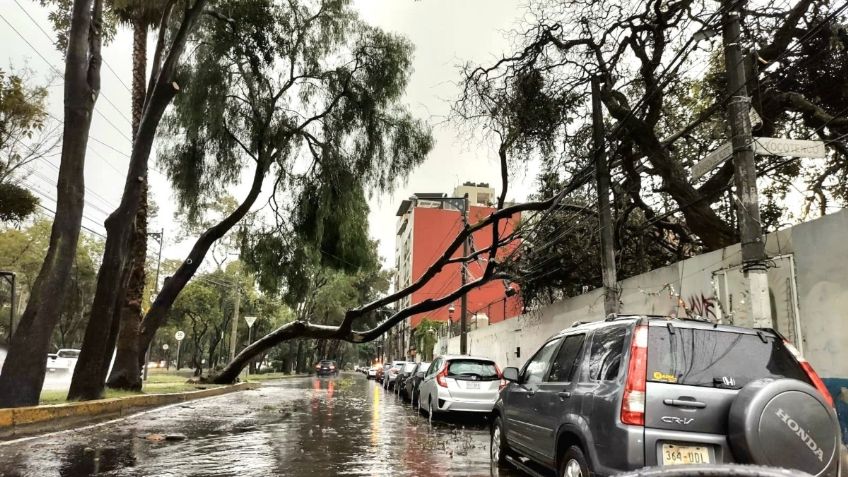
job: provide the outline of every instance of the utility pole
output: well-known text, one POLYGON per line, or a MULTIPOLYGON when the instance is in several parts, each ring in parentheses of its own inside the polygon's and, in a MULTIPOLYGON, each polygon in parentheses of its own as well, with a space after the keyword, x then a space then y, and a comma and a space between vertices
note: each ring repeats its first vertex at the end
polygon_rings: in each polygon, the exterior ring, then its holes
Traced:
POLYGON ((602 278, 604 289, 604 316, 617 313, 619 305, 613 235, 613 228, 609 198, 610 174, 606 154, 606 148, 604 138, 603 114, 600 93, 600 78, 596 75, 592 80, 593 141, 598 200, 598 211, 600 223, 600 233, 602 278))
POLYGON ((236 354, 237 340, 240 301, 240 291, 238 285, 238 280, 237 282, 233 285, 234 291, 234 311, 232 319, 230 338, 230 362, 234 360, 236 354))
MULTIPOLYGON (((460 355, 467 355, 467 316, 468 312, 467 307, 467 293, 461 294, 460 313, 460 355)), ((468 229, 468 218, 469 198, 468 193, 465 193, 463 199, 462 221, 464 229, 468 229)), ((467 264, 464 262, 460 262, 461 272, 461 286, 464 287, 468 281, 468 275, 467 264)), ((463 258, 469 255, 469 236, 463 242, 463 258)))
POLYGON ((747 283, 748 292, 747 311, 753 327, 759 328, 772 327, 765 249, 762 237, 755 168, 753 139, 749 114, 750 102, 746 87, 745 65, 740 44, 740 16, 739 11, 743 3, 736 0, 722 0, 723 39, 729 100, 728 110, 731 133, 732 155, 737 201, 737 212, 740 229, 743 270, 747 283))

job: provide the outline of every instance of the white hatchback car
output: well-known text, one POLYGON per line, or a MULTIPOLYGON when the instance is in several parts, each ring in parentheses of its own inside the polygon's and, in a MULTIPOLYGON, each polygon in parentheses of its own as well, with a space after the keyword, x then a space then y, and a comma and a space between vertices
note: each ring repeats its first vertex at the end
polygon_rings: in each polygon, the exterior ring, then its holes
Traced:
POLYGON ((499 391, 504 383, 499 369, 493 360, 481 357, 454 355, 444 355, 436 358, 426 372, 420 386, 418 406, 420 411, 426 411, 430 419, 438 413, 455 411, 466 412, 491 412, 498 397, 499 391))

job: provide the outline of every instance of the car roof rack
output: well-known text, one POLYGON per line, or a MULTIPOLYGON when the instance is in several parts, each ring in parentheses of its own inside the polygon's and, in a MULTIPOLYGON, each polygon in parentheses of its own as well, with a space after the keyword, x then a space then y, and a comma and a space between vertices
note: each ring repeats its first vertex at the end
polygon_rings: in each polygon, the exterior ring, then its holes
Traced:
POLYGON ((592 321, 576 321, 569 327, 572 328, 587 324, 592 323, 592 321))
POLYGON ((643 317, 649 319, 663 319, 667 320, 672 319, 668 316, 664 315, 659 315, 636 313, 628 313, 624 314, 620 313, 610 313, 604 321, 609 322, 626 319, 637 319, 643 317))

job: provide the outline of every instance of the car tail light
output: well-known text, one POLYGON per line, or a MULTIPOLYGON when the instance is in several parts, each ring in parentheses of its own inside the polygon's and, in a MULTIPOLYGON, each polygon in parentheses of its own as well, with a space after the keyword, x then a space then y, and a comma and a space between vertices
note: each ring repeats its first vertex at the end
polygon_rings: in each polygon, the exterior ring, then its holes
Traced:
POLYGON ((621 423, 626 424, 643 426, 645 422, 645 407, 647 371, 647 360, 648 326, 639 324, 635 329, 631 343, 631 351, 621 409, 621 423))
POLYGON ((825 385, 819 376, 815 371, 810 364, 792 344, 788 341, 784 339, 784 344, 802 368, 816 389, 820 392, 827 403, 832 407, 834 406, 833 398, 827 389, 825 385))
POLYGON ((334 365, 330 365, 329 368, 330 369, 332 370, 336 368, 335 367, 334 365))
POLYGON ((446 379, 448 370, 448 363, 446 363, 442 369, 438 372, 435 378, 436 381, 439 386, 447 388, 447 383, 446 379))

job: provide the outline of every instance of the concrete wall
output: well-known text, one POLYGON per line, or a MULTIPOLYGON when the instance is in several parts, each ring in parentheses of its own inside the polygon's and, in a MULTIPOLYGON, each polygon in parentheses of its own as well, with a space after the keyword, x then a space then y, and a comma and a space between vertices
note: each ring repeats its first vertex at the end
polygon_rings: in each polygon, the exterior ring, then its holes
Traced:
MULTIPOLYGON (((773 262, 769 277, 772 311, 778 330, 793 341, 824 379, 836 400, 842 423, 844 438, 848 437, 848 324, 845 316, 848 306, 848 209, 819 219, 770 234, 766 238, 766 249, 773 262)), ((740 326, 750 326, 750 321, 740 304, 747 298, 741 270, 741 250, 738 244, 664 267, 620 282, 622 313, 678 315, 694 314, 740 326)), ((603 299, 601 289, 596 289, 582 295, 558 302, 539 310, 469 332, 469 353, 494 358, 500 366, 521 366, 549 336, 577 322, 603 319, 603 299)), ((459 352, 459 337, 436 343, 436 351, 459 352)))

